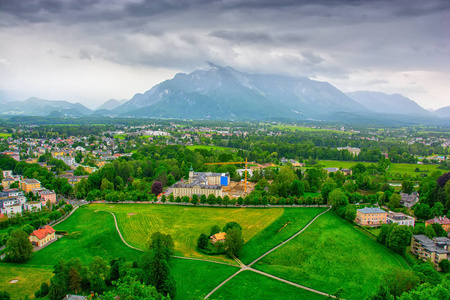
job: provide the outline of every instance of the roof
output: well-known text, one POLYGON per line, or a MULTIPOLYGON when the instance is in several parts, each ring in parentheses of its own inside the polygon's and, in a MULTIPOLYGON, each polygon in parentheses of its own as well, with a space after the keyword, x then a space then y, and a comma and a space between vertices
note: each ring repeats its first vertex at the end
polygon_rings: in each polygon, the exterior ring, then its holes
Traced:
POLYGON ((450 219, 445 216, 441 217, 436 217, 432 219, 426 221, 426 223, 432 224, 437 223, 438 223, 442 225, 450 225, 450 219))
POLYGON ((4 218, 5 216, 6 218, 5 214, 1 213, 0 214, 0 219, 4 218))
POLYGON ((44 226, 44 227, 34 231, 30 234, 35 236, 39 239, 42 239, 46 237, 49 234, 51 234, 55 232, 55 230, 50 226, 48 225, 44 226))
POLYGON ((356 210, 364 214, 368 214, 381 213, 387 213, 387 212, 379 208, 377 208, 367 207, 362 209, 358 209, 356 210))
POLYGON ((221 240, 225 239, 226 236, 226 232, 219 232, 221 233, 217 233, 214 235, 212 237, 217 240, 221 240))

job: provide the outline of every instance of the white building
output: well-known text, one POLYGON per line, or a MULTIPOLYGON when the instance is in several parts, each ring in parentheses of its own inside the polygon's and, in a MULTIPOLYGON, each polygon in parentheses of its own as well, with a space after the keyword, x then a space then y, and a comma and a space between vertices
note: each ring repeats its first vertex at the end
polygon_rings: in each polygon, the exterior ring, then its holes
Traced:
POLYGON ((387 213, 386 223, 389 224, 396 223, 400 225, 413 226, 415 226, 415 218, 412 217, 402 213, 400 213, 389 211, 388 215, 387 213))
POLYGON ((29 211, 33 211, 33 209, 34 207, 34 210, 39 211, 37 210, 42 210, 42 203, 40 202, 26 202, 24 206, 25 206, 25 209, 29 211))

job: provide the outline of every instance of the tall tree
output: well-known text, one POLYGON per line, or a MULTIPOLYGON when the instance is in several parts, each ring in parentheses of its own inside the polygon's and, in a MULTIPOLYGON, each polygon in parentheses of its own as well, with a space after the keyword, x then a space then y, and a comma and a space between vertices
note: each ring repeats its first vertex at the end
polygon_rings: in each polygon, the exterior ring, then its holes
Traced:
POLYGON ((244 241, 242 237, 242 231, 241 229, 237 227, 232 227, 234 228, 229 228, 226 232, 227 234, 225 240, 225 248, 227 252, 230 256, 234 255, 238 257, 242 248, 244 241))
POLYGON ((18 229, 11 232, 11 236, 7 242, 7 249, 6 251, 7 255, 7 259, 13 262, 21 263, 25 262, 30 259, 33 253, 33 247, 30 241, 29 242, 28 234, 20 229, 18 229))

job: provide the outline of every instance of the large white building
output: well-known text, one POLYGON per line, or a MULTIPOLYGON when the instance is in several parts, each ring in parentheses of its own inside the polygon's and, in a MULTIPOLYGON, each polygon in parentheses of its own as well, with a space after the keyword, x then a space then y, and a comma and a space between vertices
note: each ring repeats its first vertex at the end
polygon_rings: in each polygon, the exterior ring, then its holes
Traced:
POLYGON ((219 196, 223 197, 223 186, 228 186, 230 182, 230 177, 228 173, 197 172, 194 172, 191 167, 189 174, 189 179, 186 181, 181 181, 175 184, 172 188, 174 197, 179 197, 188 196, 190 197, 195 194, 198 195, 206 195, 213 194, 217 197, 219 196))
POLYGON ((414 228, 415 224, 415 218, 412 217, 402 213, 399 213, 390 211, 387 215, 386 219, 386 223, 389 224, 396 223, 400 225, 413 226, 414 228))

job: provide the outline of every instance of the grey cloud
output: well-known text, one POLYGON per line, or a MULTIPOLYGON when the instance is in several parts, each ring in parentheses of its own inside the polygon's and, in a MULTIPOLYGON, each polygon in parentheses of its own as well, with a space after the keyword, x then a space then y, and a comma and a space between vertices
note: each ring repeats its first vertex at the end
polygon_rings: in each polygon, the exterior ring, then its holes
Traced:
POLYGON ((215 30, 208 35, 210 36, 231 41, 241 43, 249 42, 254 43, 269 43, 273 41, 269 34, 262 32, 237 31, 221 30, 215 30))
POLYGON ((86 50, 80 49, 78 56, 81 59, 86 59, 91 60, 92 58, 91 56, 86 50))

